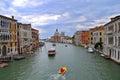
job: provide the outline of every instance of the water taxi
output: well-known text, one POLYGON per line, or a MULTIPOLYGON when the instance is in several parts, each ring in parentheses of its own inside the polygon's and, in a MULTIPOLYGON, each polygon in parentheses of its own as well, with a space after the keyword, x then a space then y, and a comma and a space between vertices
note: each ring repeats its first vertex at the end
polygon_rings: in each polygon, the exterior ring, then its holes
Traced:
POLYGON ((56 52, 55 48, 50 48, 48 51, 48 56, 55 56, 56 52))

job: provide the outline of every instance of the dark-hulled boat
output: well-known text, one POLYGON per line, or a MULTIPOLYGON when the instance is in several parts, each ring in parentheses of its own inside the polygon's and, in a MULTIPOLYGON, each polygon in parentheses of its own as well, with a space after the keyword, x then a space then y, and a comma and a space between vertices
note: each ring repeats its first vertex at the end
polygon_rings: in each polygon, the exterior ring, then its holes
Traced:
POLYGON ((55 42, 54 44, 53 42, 53 46, 56 46, 55 42))

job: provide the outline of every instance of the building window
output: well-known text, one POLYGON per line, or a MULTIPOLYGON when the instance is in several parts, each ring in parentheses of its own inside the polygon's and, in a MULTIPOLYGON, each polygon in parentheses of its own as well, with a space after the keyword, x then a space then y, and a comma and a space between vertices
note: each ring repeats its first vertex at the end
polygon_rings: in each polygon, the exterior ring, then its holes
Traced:
POLYGON ((24 34, 24 37, 27 37, 27 32, 24 32, 23 36, 24 34))
POLYGON ((108 43, 111 44, 113 44, 113 37, 109 37, 108 39, 108 43))
POLYGON ((115 49, 114 52, 115 55, 114 55, 116 59, 116 51, 115 49))
POLYGON ((17 36, 19 36, 19 32, 17 32, 17 36))
POLYGON ((102 42, 102 38, 100 38, 100 42, 102 42))
POLYGON ((10 52, 10 48, 8 48, 8 54, 10 52))
POLYGON ((118 46, 120 46, 120 37, 118 37, 118 46))
POLYGON ((1 53, 1 48, 0 50, 0 55, 1 53))
POLYGON ((120 51, 118 51, 118 61, 120 58, 120 51))
POLYGON ((120 32, 120 22, 118 22, 118 28, 120 32))
POLYGON ((112 25, 110 26, 108 26, 108 31, 113 31, 114 27, 113 29, 114 26, 112 25))
POLYGON ((102 35, 102 32, 100 32, 100 35, 102 35))
POLYGON ((11 28, 11 21, 10 23, 10 30, 11 28))
POLYGON ((10 43, 11 48, 12 47, 12 43, 10 43))

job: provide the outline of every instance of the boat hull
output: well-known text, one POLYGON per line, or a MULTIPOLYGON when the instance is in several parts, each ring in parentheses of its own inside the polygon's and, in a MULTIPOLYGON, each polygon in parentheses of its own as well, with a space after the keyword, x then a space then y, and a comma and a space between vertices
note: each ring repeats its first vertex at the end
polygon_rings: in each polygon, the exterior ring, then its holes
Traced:
POLYGON ((91 53, 95 52, 94 51, 93 48, 88 48, 88 52, 91 53))
POLYGON ((56 52, 54 51, 48 51, 48 56, 55 56, 56 52))

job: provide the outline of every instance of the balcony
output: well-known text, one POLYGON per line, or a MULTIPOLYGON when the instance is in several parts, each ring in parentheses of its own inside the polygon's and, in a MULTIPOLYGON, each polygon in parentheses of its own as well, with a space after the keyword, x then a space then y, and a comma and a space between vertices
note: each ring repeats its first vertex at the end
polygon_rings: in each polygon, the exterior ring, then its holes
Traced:
POLYGON ((113 34, 113 32, 111 29, 110 31, 105 31, 107 32, 104 34, 109 35, 113 34))

